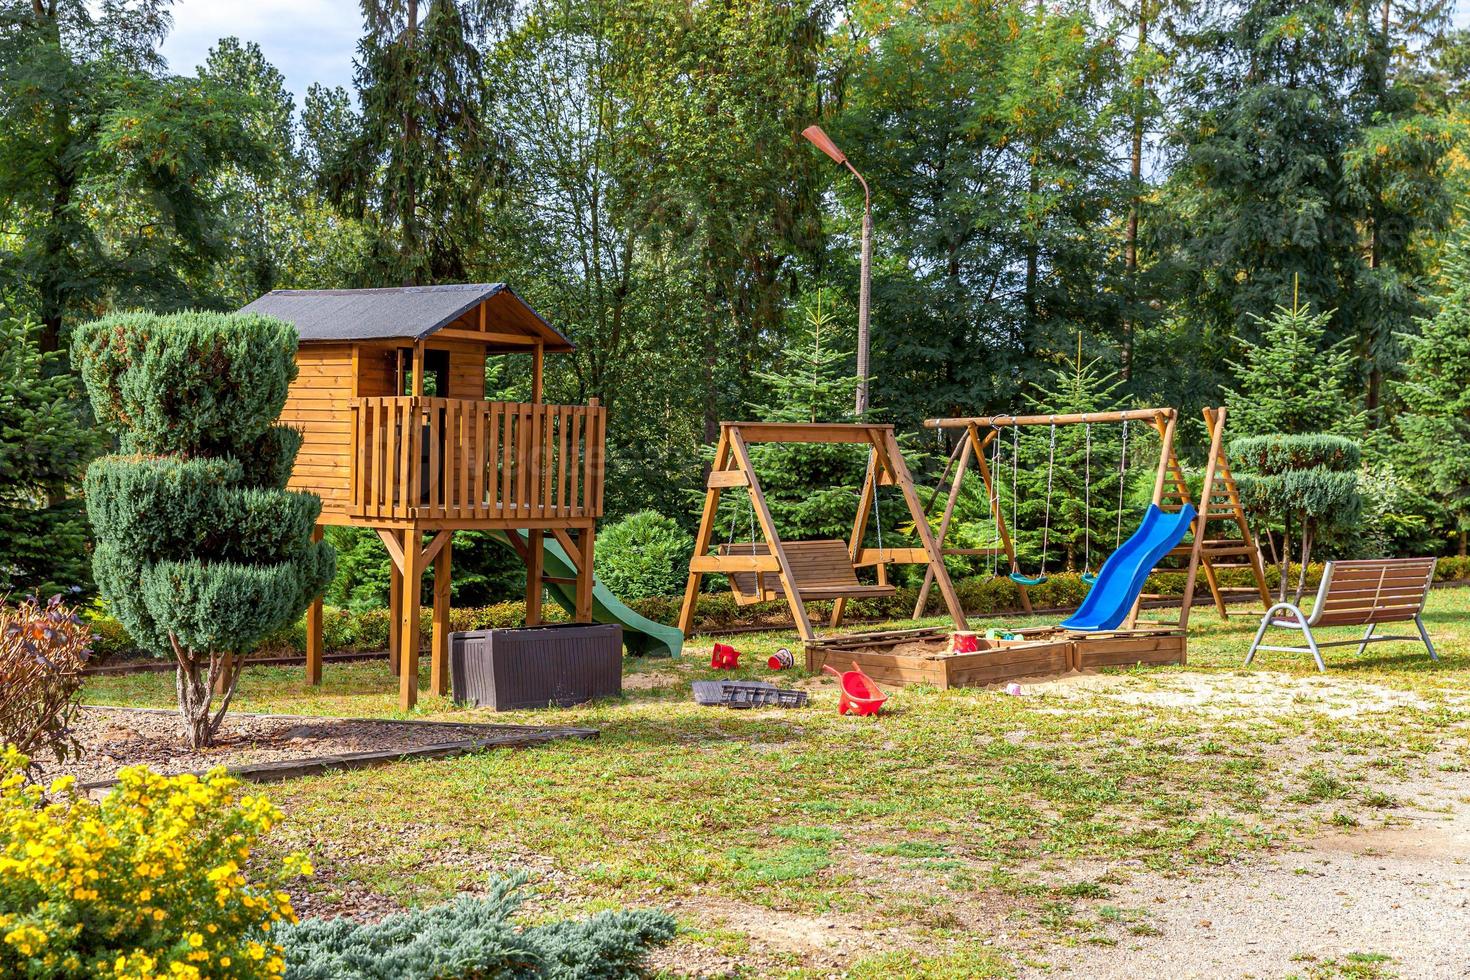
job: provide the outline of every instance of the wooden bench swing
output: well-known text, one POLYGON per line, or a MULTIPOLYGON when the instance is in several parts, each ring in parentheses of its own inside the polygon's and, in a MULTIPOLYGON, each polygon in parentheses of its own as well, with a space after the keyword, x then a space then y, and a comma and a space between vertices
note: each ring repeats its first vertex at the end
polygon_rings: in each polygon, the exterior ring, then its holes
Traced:
POLYGON ((722 422, 714 463, 707 479, 707 492, 679 622, 686 636, 691 632, 703 575, 724 573, 739 605, 786 598, 801 639, 809 643, 817 638, 804 604, 816 600, 832 600, 831 628, 839 626, 848 599, 891 597, 897 590, 886 578, 889 564, 924 564, 940 589, 957 629, 968 627, 891 425, 804 423, 722 422), (867 469, 850 540, 783 541, 776 528, 747 447, 755 442, 850 444, 869 446, 867 469), (880 520, 873 504, 880 486, 898 486, 914 523, 921 547, 864 547, 869 520, 880 520), (739 486, 748 489, 753 540, 716 545, 713 538, 722 492, 739 486), (864 584, 857 578, 857 568, 874 567, 877 584, 864 584), (754 540, 757 527, 763 540, 754 540))

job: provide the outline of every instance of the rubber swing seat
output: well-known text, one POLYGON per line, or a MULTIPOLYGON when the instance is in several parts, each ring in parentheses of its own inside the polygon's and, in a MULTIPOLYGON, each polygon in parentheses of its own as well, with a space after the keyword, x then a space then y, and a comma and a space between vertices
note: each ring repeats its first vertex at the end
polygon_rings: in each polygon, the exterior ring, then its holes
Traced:
POLYGON ((1082 582, 1089 586, 1096 584, 1098 577, 1096 573, 1087 572, 1080 576, 1082 582))
POLYGON ((1038 586, 1048 581, 1048 576, 1043 574, 1037 577, 1030 577, 1018 572, 1012 572, 1008 577, 1014 582, 1020 585, 1030 587, 1038 586))

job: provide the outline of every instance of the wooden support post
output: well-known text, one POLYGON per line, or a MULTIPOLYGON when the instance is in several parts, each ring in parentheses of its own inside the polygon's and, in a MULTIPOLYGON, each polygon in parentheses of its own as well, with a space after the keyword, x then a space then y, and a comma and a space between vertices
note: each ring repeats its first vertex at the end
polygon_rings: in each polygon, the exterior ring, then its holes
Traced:
MULTIPOLYGON (((739 466, 749 478, 749 490, 756 517, 771 554, 777 559, 781 586, 792 612, 799 635, 807 642, 815 639, 815 634, 796 585, 795 578, 775 526, 743 437, 738 426, 727 426, 730 448, 739 466)), ((925 521, 920 510, 916 515, 919 521, 925 521)))
MULTIPOLYGON (((318 594, 313 600, 307 611, 306 624, 306 678, 309 686, 319 686, 322 682, 322 676, 324 645, 324 598, 318 594)), ((324 530, 321 524, 313 526, 312 542, 320 542, 323 538, 324 530)))
POLYGON ((448 669, 452 571, 452 531, 440 531, 444 536, 443 544, 433 559, 433 592, 431 670, 431 692, 436 696, 443 697, 449 695, 449 674, 448 669))
POLYGON ((416 528, 403 532, 403 580, 398 627, 400 638, 400 666, 399 675, 400 709, 406 711, 412 709, 417 702, 420 636, 419 621, 421 582, 421 558, 420 535, 416 528))
POLYGON ((423 341, 417 341, 413 347, 412 382, 411 396, 420 397, 424 394, 424 373, 425 349, 423 341))
POLYGON ((578 567, 575 608, 575 621, 581 623, 592 623, 593 603, 593 590, 595 582, 594 553, 595 527, 589 525, 581 530, 577 535, 578 553, 578 567))
POLYGON ((399 673, 401 657, 400 652, 401 632, 399 628, 402 612, 403 577, 401 570, 395 562, 390 567, 390 595, 389 599, 390 619, 388 655, 390 670, 396 677, 399 673))
MULTIPOLYGON (((1154 418, 1153 423, 1161 438, 1160 458, 1151 500, 1156 507, 1162 503, 1165 484, 1169 471, 1169 464, 1173 454, 1173 447, 1177 414, 1171 411, 1166 415, 1162 413, 1154 418)), ((1135 601, 1124 622, 1123 627, 1130 630, 1136 627, 1141 606, 1141 598, 1135 601)))
MULTIPOLYGON (((1201 557, 1202 548, 1207 532, 1207 523, 1210 511, 1216 471, 1216 461, 1222 448, 1223 426, 1215 426, 1212 431, 1207 467, 1203 483, 1199 506, 1194 525, 1192 543, 1182 598, 1179 625, 1181 629, 1187 629, 1201 557)), ((1217 606, 1223 618, 1225 614, 1224 602, 1212 573, 1209 577, 1217 606)))
POLYGON ((220 666, 214 680, 212 691, 213 695, 223 696, 227 690, 229 678, 233 672, 235 654, 225 653, 220 657, 220 666))
MULTIPOLYGON (((974 445, 972 430, 967 430, 959 442, 959 454, 954 467, 954 479, 950 486, 941 520, 937 541, 942 551, 947 534, 968 467, 968 461, 971 450, 974 445)), ((925 576, 919 591, 912 618, 917 619, 923 616, 934 579, 932 569, 926 568, 925 576)), ((983 445, 977 450, 983 467, 983 445)), ((989 480, 985 478, 987 493, 991 492, 989 480)))
POLYGON ((968 626, 964 613, 944 564, 942 552, 931 531, 921 502, 914 487, 913 479, 891 430, 886 430, 882 437, 885 443, 884 449, 896 481, 908 506, 923 547, 928 554, 930 568, 936 579, 954 624, 959 630, 967 630, 968 626))
MULTIPOLYGON (((694 558, 702 558, 707 555, 712 544, 714 525, 717 516, 722 489, 722 485, 711 480, 707 484, 706 497, 693 552, 694 558)), ((703 573, 691 569, 686 582, 686 588, 678 624, 686 638, 691 635, 703 573)), ((710 474, 722 472, 727 468, 731 457, 730 444, 726 430, 722 427, 710 474)))
POLYGON ((527 549, 526 564, 527 568, 526 587, 526 626, 542 625, 542 603, 544 563, 544 529, 534 528, 527 531, 527 549))
POLYGON ((544 357, 544 344, 538 342, 533 350, 532 379, 532 392, 531 399, 533 403, 541 403, 543 399, 544 357))

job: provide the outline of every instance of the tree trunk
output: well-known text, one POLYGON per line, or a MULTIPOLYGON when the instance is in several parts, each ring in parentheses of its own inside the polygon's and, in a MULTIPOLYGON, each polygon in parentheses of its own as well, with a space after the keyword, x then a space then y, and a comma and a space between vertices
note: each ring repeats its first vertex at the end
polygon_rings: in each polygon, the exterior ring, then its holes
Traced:
POLYGON ((206 656, 184 649, 172 635, 171 641, 178 666, 176 672, 176 691, 183 734, 192 750, 212 746, 239 681, 246 659, 244 654, 233 655, 216 652, 206 656), (211 714, 216 679, 222 680, 220 687, 223 693, 217 711, 211 714))
MULTIPOLYGON (((405 262, 405 285, 419 285, 420 266, 416 222, 416 182, 411 164, 405 167, 405 185, 401 219, 401 245, 405 262)), ((404 106, 404 156, 406 164, 410 164, 414 156, 413 149, 418 137, 418 123, 415 108, 419 75, 414 71, 412 83, 414 90, 406 100, 404 106)), ((410 66, 414 65, 413 53, 417 31, 418 7, 417 0, 408 0, 405 45, 409 55, 407 61, 410 66)))
POLYGON ((1306 579, 1313 541, 1313 525, 1311 519, 1304 516, 1300 566, 1294 595, 1293 602, 1299 605, 1306 586, 1306 579))
POLYGON ((1278 602, 1285 602, 1287 593, 1290 572, 1291 556, 1292 527, 1289 513, 1285 519, 1281 543, 1280 568, 1280 579, 1278 585, 1278 602))
POLYGON ((1467 543, 1467 538, 1470 538, 1470 531, 1462 529, 1459 533, 1458 546, 1458 556, 1462 558, 1467 557, 1467 543))

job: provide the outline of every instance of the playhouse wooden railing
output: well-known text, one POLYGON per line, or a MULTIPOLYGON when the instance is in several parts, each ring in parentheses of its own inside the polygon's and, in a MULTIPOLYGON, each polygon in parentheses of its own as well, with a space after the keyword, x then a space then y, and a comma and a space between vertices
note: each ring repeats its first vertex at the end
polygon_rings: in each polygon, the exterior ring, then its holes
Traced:
POLYGON ((602 514, 606 410, 596 404, 577 406, 404 396, 355 398, 351 403, 353 468, 349 512, 354 517, 368 520, 521 521, 574 521, 599 518, 602 514))

